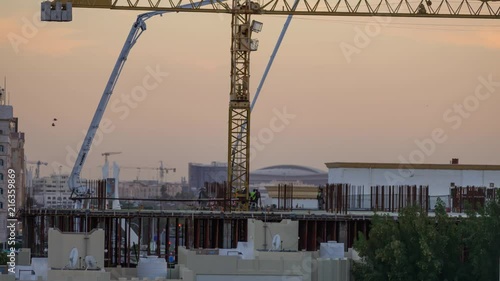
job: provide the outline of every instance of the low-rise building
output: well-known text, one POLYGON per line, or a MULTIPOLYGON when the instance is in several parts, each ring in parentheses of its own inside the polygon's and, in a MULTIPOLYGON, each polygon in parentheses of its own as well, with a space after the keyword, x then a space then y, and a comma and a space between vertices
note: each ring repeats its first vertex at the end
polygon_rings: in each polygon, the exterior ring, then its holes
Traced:
POLYGON ((150 180, 138 180, 133 181, 123 181, 118 184, 120 198, 130 198, 153 199, 169 197, 173 197, 182 191, 182 183, 159 183, 158 181, 150 180))
POLYGON ((429 196, 449 195, 450 191, 450 187, 459 186, 494 187, 500 187, 500 165, 480 165, 458 164, 458 160, 454 160, 452 164, 416 164, 394 163, 371 163, 349 162, 339 162, 325 163, 329 170, 328 175, 329 184, 342 183, 365 187, 365 192, 369 192, 371 186, 382 185, 388 186, 405 185, 429 186, 429 196))
POLYGON ((70 199, 71 195, 71 191, 68 189, 67 182, 69 177, 70 176, 66 174, 62 175, 53 174, 53 175, 32 180, 33 188, 33 195, 36 205, 47 208, 72 208, 74 204, 73 200, 70 199))

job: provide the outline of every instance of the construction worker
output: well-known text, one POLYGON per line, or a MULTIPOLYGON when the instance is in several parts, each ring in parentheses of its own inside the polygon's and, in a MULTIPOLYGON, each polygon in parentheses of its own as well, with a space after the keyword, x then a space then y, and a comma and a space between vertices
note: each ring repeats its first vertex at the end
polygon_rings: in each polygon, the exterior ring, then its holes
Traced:
POLYGON ((259 190, 257 189, 255 189, 256 195, 256 201, 258 208, 261 208, 262 204, 261 203, 261 195, 259 190))
POLYGON ((256 207, 257 200, 257 196, 256 189, 255 189, 249 193, 250 209, 252 209, 256 207))
POLYGON ((320 187, 318 190, 317 198, 318 202, 318 208, 319 210, 323 210, 324 200, 323 189, 320 187))
MULTIPOLYGON (((200 188, 198 199, 207 199, 208 197, 208 195, 205 187, 201 187, 203 188, 200 188)), ((206 201, 198 200, 199 206, 202 210, 203 209, 205 208, 207 204, 206 201)))

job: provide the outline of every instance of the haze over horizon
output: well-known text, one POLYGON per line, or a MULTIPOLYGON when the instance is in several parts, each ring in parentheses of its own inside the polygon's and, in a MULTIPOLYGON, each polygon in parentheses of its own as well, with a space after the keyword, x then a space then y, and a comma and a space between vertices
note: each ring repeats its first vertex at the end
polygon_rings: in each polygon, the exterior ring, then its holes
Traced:
MULTIPOLYGON (((411 19, 393 18, 382 23, 373 18, 349 17, 317 17, 297 16, 293 19, 252 115, 251 124, 252 146, 256 152, 252 157, 251 170, 278 164, 292 164, 309 166, 326 171, 325 162, 399 162, 413 158, 428 163, 449 163, 451 158, 459 158, 462 164, 500 164, 499 130, 494 122, 500 118, 500 73, 497 65, 500 60, 500 25, 492 20, 411 19)), ((168 175, 167 180, 176 181, 187 174, 188 163, 227 162, 227 134, 230 61, 230 15, 175 13, 148 20, 148 28, 130 54, 105 115, 104 130, 87 160, 82 177, 98 178, 104 159, 100 153, 119 151, 123 154, 110 156, 110 160, 125 166, 158 166, 161 159, 168 167, 177 167, 177 173, 168 175), (148 89, 140 96, 133 96, 140 86, 148 89)), ((20 130, 26 133, 25 151, 29 160, 49 162, 49 167, 42 168, 42 175, 47 175, 62 164, 64 172, 69 172, 117 57, 138 12, 83 9, 73 9, 73 23, 41 23, 36 20, 40 13, 40 2, 5 0, 0 15, 0 77, 6 76, 15 116, 19 118, 20 130), (58 119, 55 127, 51 126, 53 117, 58 119), (27 26, 36 27, 26 34, 27 26)), ((254 16, 264 24, 263 31, 253 36, 259 39, 259 50, 252 53, 252 98, 285 21, 284 16, 254 16)), ((136 171, 122 172, 126 178, 135 178, 136 171)))

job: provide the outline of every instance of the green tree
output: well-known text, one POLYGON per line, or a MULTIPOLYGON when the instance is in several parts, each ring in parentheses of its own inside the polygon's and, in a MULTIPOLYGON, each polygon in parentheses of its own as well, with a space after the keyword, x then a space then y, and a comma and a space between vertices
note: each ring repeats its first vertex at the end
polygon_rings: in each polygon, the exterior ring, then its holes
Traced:
POLYGON ((476 212, 468 211, 468 219, 463 225, 464 239, 467 250, 467 263, 473 275, 471 280, 498 280, 499 276, 500 240, 500 197, 495 200, 489 201, 484 208, 476 212))
POLYGON ((461 230, 451 218, 446 214, 444 202, 438 200, 434 217, 429 217, 426 213, 415 207, 409 207, 402 210, 396 221, 393 217, 376 215, 372 221, 372 227, 369 233, 369 240, 361 234, 354 246, 364 261, 354 264, 354 274, 357 280, 370 281, 433 281, 456 280, 471 280, 463 268, 460 259, 460 254, 463 247, 461 230))
POLYGON ((167 189, 166 185, 162 185, 160 190, 161 192, 161 197, 163 198, 167 198, 168 194, 167 193, 167 189))
POLYGON ((498 280, 500 272, 499 268, 500 256, 500 197, 495 200, 488 201, 484 207, 478 211, 467 210, 467 217, 450 218, 445 211, 445 206, 442 201, 438 200, 434 216, 429 216, 412 207, 402 210, 397 221, 387 216, 375 216, 372 221, 372 227, 369 233, 369 240, 361 234, 354 246, 362 258, 362 262, 354 263, 354 274, 357 280, 372 281, 461 281, 479 280, 483 281, 498 280))
POLYGON ((7 265, 7 263, 9 260, 9 259, 6 252, 0 252, 0 265, 7 265))
POLYGON ((467 263, 462 259, 465 247, 464 240, 464 236, 465 224, 463 218, 450 218, 446 212, 446 206, 439 198, 435 210, 435 226, 437 234, 436 241, 439 243, 436 251, 442 262, 442 271, 441 275, 444 280, 471 280, 471 273, 467 263))

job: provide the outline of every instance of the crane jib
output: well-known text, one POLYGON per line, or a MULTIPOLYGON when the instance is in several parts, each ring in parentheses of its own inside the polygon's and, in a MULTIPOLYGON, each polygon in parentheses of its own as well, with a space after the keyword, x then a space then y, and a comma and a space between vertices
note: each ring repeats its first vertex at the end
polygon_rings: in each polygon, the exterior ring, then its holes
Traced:
MULTIPOLYGON (((148 0, 138 0, 134 1, 122 0, 75 0, 71 1, 62 0, 55 2, 51 2, 52 10, 56 8, 56 3, 63 4, 62 10, 68 4, 74 8, 98 8, 124 10, 187 12, 218 13, 232 13, 237 12, 244 14, 291 15, 332 16, 382 16, 405 17, 424 17, 453 18, 500 19, 500 0, 473 0, 453 1, 449 0, 419 1, 397 0, 391 3, 379 0, 325 0, 321 1, 315 0, 300 0, 297 6, 289 0, 272 0, 250 1, 251 9, 244 4, 233 7, 227 1, 215 0, 207 0, 200 2, 194 2, 190 0, 181 0, 177 1, 161 0, 152 1, 148 0)), ((247 3, 243 0, 236 3, 247 3)))

